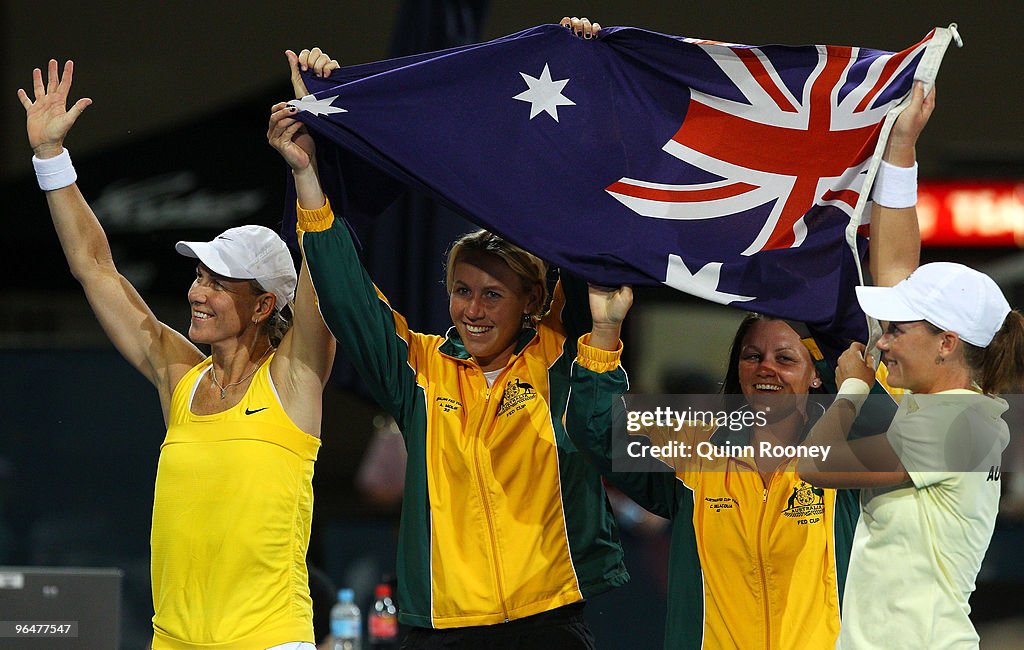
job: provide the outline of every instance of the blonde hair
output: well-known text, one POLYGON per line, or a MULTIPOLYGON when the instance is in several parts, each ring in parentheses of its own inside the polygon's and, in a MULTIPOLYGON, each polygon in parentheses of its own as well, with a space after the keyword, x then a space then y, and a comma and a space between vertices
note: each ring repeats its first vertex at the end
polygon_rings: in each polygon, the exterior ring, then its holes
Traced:
POLYGON ((539 258, 493 233, 485 230, 479 230, 464 235, 454 242, 448 250, 446 265, 446 288, 450 295, 453 289, 455 264, 463 254, 470 252, 480 252, 494 255, 504 261, 520 280, 520 289, 525 293, 529 293, 535 286, 539 286, 541 291, 541 299, 535 308, 535 312, 527 315, 532 327, 545 315, 548 300, 547 277, 547 264, 539 258))

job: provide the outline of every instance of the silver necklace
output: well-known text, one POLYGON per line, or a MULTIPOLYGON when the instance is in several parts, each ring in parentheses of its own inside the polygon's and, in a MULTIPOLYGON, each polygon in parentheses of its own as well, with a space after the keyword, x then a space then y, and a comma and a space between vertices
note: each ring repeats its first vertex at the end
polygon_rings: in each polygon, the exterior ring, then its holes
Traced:
POLYGON ((216 375, 215 364, 211 361, 211 379, 220 391, 220 399, 223 400, 226 398, 226 393, 227 389, 238 385, 248 380, 256 371, 260 366, 262 362, 275 347, 269 346, 252 370, 243 378, 226 386, 222 386, 216 375))

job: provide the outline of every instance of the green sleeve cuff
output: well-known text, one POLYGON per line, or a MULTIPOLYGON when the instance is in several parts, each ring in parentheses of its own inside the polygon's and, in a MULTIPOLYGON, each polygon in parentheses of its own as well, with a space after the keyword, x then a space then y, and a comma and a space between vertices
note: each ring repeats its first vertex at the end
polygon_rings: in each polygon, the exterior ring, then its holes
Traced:
POLYGON ((303 232, 321 232, 330 228, 334 221, 334 215, 329 200, 325 198, 325 204, 321 208, 314 210, 308 210, 304 209, 296 203, 297 219, 297 229, 303 232))
POLYGON ((616 351, 609 351, 594 347, 589 345, 590 334, 586 333, 578 339, 577 361, 583 368, 596 373, 610 372, 619 367, 623 346, 621 340, 616 351))

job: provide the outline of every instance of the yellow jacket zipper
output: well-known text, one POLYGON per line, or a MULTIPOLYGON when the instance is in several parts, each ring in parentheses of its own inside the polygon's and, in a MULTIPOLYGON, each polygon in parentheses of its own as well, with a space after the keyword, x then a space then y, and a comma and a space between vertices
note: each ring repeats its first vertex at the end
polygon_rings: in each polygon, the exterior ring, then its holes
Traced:
MULTIPOLYGON (((482 415, 477 433, 476 450, 474 457, 477 473, 478 490, 487 523, 488 533, 492 551, 494 576, 505 623, 509 621, 509 615, 500 568, 499 550, 494 527, 493 515, 485 486, 482 480, 483 476, 483 468, 480 457, 484 446, 482 440, 483 435, 486 430, 484 426, 485 421, 489 421, 490 413, 490 400, 491 390, 489 386, 486 390, 482 415)), ((496 385, 502 376, 500 375, 495 381, 496 385)))
POLYGON ((769 650, 771 646, 769 593, 768 595, 766 572, 764 566, 763 541, 763 526, 765 517, 767 510, 767 501, 771 483, 774 478, 774 472, 769 479, 768 483, 763 489, 763 497, 761 514, 758 525, 757 544, 757 558, 762 590, 762 601, 764 609, 764 646, 765 650, 769 650))

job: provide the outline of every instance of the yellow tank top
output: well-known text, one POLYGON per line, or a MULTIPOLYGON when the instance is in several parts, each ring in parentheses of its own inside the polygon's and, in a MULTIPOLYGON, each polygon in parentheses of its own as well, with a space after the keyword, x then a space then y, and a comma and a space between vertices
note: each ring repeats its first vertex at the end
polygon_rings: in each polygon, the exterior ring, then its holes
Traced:
POLYGON ((305 560, 309 541, 313 500, 312 477, 320 440, 301 431, 285 413, 269 375, 272 354, 256 373, 243 399, 234 407, 213 415, 194 415, 189 408, 198 383, 211 364, 209 357, 185 374, 173 391, 168 431, 161 448, 156 478, 151 539, 151 568, 154 605, 154 650, 201 647, 205 650, 251 650, 294 641, 313 642, 312 613, 305 560))

